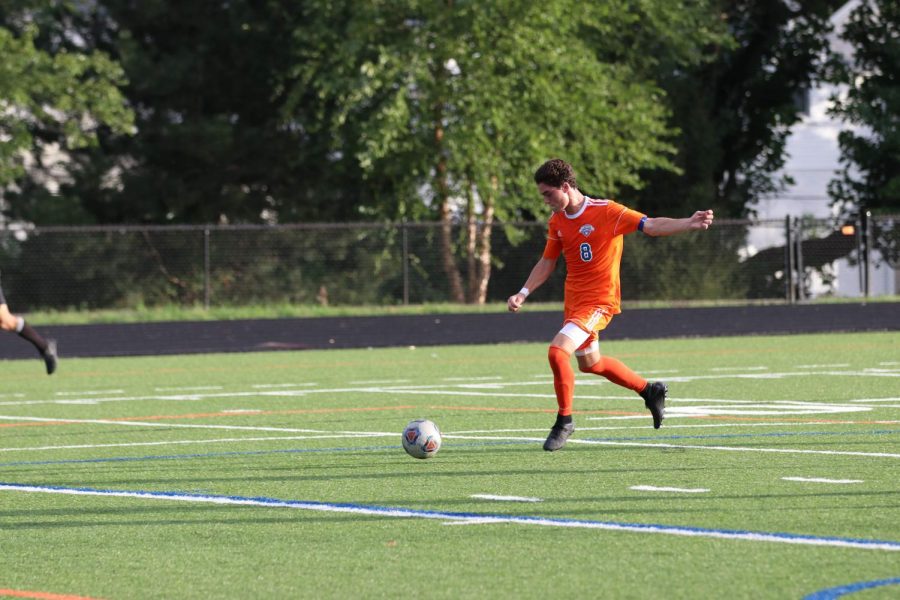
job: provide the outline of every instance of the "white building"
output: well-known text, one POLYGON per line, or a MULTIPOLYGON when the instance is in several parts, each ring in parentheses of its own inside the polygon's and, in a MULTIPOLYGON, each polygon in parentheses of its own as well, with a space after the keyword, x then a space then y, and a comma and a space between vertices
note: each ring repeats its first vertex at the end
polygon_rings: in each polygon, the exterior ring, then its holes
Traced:
MULTIPOLYGON (((796 183, 783 193, 760 201, 757 207, 757 217, 761 220, 775 219, 783 221, 785 216, 800 217, 806 216, 825 219, 835 216, 827 190, 829 182, 835 178, 840 167, 839 131, 852 127, 827 114, 831 103, 830 98, 842 90, 831 84, 808 90, 808 111, 800 122, 794 126, 786 145, 787 160, 782 173, 790 176, 796 183)), ((862 297, 859 268, 842 259, 833 264, 834 285, 826 285, 820 280, 813 282, 812 291, 815 296, 830 293, 839 296, 862 297)), ((877 255, 872 258, 869 274, 870 295, 891 295, 900 293, 900 272, 884 264, 877 255)), ((852 47, 839 37, 851 13, 863 0, 850 0, 830 18, 835 30, 829 37, 831 48, 846 57, 852 57, 852 47)), ((762 235, 751 235, 751 245, 760 248, 774 244, 762 235)), ((784 244, 783 238, 776 243, 784 244)))

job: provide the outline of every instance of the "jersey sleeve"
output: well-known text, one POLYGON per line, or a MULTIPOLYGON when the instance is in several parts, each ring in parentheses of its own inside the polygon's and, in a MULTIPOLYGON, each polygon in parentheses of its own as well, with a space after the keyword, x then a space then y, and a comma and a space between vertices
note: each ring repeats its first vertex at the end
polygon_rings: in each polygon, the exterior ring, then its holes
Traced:
POLYGON ((608 210, 612 227, 611 231, 613 236, 624 235, 630 234, 637 230, 640 223, 646 216, 642 213, 631 209, 610 199, 608 206, 608 210))
POLYGON ((553 226, 552 221, 548 227, 546 245, 542 257, 546 259, 554 260, 558 258, 562 251, 562 242, 553 226))

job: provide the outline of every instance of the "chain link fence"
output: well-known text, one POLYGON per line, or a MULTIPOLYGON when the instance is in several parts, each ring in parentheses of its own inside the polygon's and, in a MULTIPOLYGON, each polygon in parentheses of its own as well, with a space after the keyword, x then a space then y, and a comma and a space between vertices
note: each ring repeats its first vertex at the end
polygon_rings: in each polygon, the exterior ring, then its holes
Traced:
MULTIPOLYGON (((440 224, 431 223, 397 224, 320 224, 273 226, 131 226, 11 228, 0 231, 0 264, 3 287, 16 310, 124 308, 167 305, 212 306, 285 303, 347 305, 390 305, 450 302, 452 297, 440 244, 440 224)), ((717 221, 711 230, 666 238, 631 235, 626 240, 622 266, 622 294, 628 301, 771 300, 794 302, 825 296, 865 297, 900 293, 900 216, 863 219, 853 223, 791 218, 781 221, 717 221)), ((520 288, 544 248, 545 223, 515 223, 492 228, 491 270, 487 301, 503 301, 520 288)), ((453 260, 465 280, 472 265, 464 255, 463 227, 452 230, 453 260)), ((535 299, 561 301, 565 269, 563 262, 535 299)))

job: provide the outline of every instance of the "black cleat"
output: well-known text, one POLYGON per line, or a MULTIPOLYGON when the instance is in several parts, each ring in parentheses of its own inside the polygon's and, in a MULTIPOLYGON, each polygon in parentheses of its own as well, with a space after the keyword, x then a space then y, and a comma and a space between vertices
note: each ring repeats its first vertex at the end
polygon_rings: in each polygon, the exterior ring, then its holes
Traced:
POLYGON ((57 352, 57 345, 55 340, 48 340, 46 349, 42 353, 46 368, 47 374, 51 375, 56 371, 58 359, 57 352))
POLYGON ((557 424, 553 426, 543 446, 543 449, 550 452, 558 450, 566 444, 568 438, 574 431, 574 424, 571 422, 563 425, 557 424))
POLYGON ((646 407, 650 410, 653 420, 654 429, 659 429, 665 416, 665 405, 668 389, 666 385, 662 382, 654 382, 649 384, 640 394, 644 399, 646 407))

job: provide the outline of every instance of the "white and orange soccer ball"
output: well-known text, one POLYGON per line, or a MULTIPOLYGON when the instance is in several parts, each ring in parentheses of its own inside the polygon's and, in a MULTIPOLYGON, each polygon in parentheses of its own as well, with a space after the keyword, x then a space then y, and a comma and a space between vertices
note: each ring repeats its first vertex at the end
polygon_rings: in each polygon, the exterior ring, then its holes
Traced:
POLYGON ((403 431, 402 438, 402 444, 404 449, 410 456, 420 459, 426 459, 435 455, 441 447, 441 434, 437 426, 432 421, 424 419, 417 419, 410 422, 403 431))

